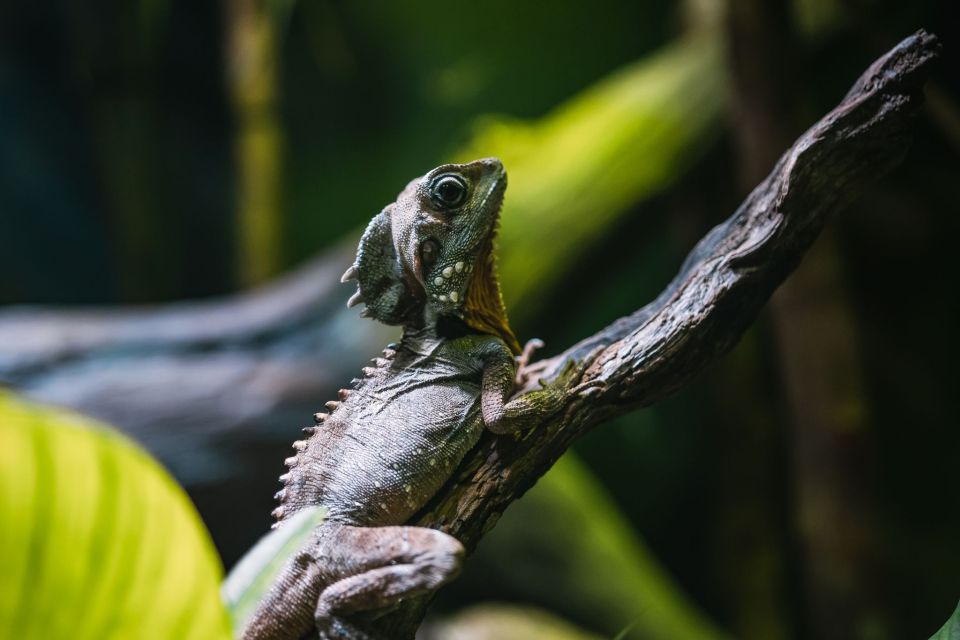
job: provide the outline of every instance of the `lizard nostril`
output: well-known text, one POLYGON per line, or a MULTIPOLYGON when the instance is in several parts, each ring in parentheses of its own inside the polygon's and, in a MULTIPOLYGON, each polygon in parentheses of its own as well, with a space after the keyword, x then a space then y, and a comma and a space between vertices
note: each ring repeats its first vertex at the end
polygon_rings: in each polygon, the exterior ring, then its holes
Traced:
POLYGON ((501 163, 499 159, 494 157, 489 157, 487 158, 483 158, 481 161, 484 165, 492 168, 496 168, 500 167, 502 163, 501 163))

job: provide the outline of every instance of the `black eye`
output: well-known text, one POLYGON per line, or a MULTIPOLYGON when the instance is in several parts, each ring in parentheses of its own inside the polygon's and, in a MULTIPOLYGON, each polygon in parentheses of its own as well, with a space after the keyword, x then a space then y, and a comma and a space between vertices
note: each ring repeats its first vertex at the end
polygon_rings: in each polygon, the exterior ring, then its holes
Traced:
POLYGON ((440 176, 433 181, 430 190, 430 194, 438 208, 445 209, 452 209, 458 207, 465 201, 467 194, 467 186, 465 182, 457 176, 449 174, 440 176))
POLYGON ((435 263, 439 255, 439 245, 434 239, 428 239, 422 243, 420 250, 421 256, 421 262, 425 271, 435 263))

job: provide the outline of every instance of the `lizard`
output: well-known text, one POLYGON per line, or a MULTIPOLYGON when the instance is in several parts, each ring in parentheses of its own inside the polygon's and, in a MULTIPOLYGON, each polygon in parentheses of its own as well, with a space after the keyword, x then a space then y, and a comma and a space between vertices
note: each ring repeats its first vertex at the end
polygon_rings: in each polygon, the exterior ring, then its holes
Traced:
POLYGON ((370 222, 360 240, 356 257, 340 281, 358 283, 346 306, 364 305, 360 315, 403 328, 401 340, 386 348, 351 386, 314 416, 315 426, 304 429, 307 438, 295 442, 273 513, 278 527, 304 506, 322 505, 328 512, 307 543, 285 566, 242 633, 246 640, 297 639, 314 632, 321 638, 375 638, 366 622, 408 598, 431 593, 458 575, 464 560, 465 548, 456 538, 435 529, 405 525, 438 492, 483 433, 513 434, 560 410, 569 396, 590 391, 597 383, 578 384, 586 362, 569 361, 552 382, 540 381, 540 388, 513 397, 519 370, 542 343, 532 339, 522 351, 509 323, 496 274, 493 250, 507 179, 502 163, 494 157, 461 164, 444 164, 414 180, 370 222))

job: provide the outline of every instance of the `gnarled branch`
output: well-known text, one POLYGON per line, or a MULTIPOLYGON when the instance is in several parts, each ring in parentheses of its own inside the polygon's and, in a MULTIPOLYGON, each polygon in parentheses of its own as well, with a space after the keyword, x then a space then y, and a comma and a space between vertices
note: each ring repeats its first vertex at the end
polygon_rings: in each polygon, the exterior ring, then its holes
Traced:
MULTIPOLYGON (((898 164, 907 149, 912 122, 923 102, 922 85, 940 46, 935 37, 920 30, 875 62, 854 85, 841 103, 800 137, 778 162, 773 170, 731 217, 707 234, 686 259, 679 273, 656 300, 553 358, 531 366, 528 387, 539 376, 551 377, 568 358, 592 360, 582 379, 603 382, 600 392, 570 398, 564 411, 534 427, 520 440, 486 434, 442 491, 415 520, 417 524, 441 529, 459 538, 471 551, 510 503, 520 497, 580 435, 600 423, 622 413, 651 404, 673 393, 735 344, 773 292, 798 263, 831 213, 845 205, 861 187, 898 164)), ((414 633, 427 601, 411 602, 379 623, 395 638, 414 633)))

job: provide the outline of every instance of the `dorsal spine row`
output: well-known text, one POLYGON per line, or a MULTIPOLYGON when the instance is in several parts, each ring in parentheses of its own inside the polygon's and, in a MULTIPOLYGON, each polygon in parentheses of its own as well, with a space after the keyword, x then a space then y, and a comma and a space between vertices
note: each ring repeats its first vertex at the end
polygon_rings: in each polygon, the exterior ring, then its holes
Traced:
POLYGON ((276 529, 288 514, 286 504, 292 472, 301 464, 300 456, 307 446, 307 441, 326 421, 336 410, 342 401, 346 400, 354 391, 359 389, 369 380, 388 368, 396 354, 397 344, 391 342, 383 351, 383 357, 378 357, 371 360, 373 366, 363 367, 363 378, 354 378, 351 382, 351 388, 338 390, 338 400, 332 400, 325 403, 327 412, 318 412, 314 414, 314 425, 301 429, 306 437, 302 440, 297 440, 292 445, 296 453, 292 456, 285 459, 284 463, 290 470, 278 477, 283 487, 273 496, 281 504, 270 513, 277 521, 271 526, 276 529))

